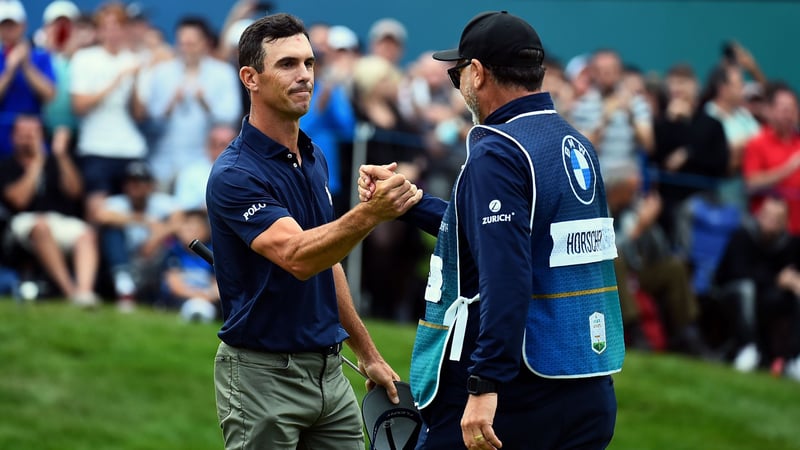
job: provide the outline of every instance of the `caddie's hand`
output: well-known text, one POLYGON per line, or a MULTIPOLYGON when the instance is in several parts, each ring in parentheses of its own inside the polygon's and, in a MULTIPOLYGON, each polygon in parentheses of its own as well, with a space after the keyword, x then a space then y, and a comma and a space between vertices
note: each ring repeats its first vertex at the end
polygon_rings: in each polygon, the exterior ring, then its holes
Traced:
POLYGON ((469 449, 474 449, 489 450, 502 448, 502 443, 495 434, 492 425, 497 406, 497 393, 487 393, 480 395, 470 395, 461 420, 462 436, 465 446, 469 449))
POLYGON ((423 192, 401 174, 396 174, 385 180, 379 180, 375 182, 375 190, 370 201, 360 205, 367 205, 372 214, 381 221, 386 221, 394 219, 402 215, 421 200, 423 192))
POLYGON ((358 365, 361 372, 367 375, 368 378, 365 383, 367 391, 371 390, 377 385, 381 385, 386 389, 388 397, 393 404, 399 404, 399 398, 394 381, 399 381, 400 377, 383 359, 367 362, 359 361, 358 365))
POLYGON ((372 165, 361 165, 359 169, 359 177, 357 181, 359 197, 360 201, 364 202, 370 199, 375 190, 375 181, 388 179, 390 177, 395 174, 395 171, 398 165, 395 161, 389 164, 380 166, 372 165))

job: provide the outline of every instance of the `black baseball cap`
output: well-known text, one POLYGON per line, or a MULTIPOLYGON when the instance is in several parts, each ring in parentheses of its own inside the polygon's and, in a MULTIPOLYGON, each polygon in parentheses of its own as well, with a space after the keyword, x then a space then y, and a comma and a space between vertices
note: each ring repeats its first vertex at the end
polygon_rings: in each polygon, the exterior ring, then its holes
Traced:
POLYGON ((370 443, 370 450, 388 450, 413 448, 418 438, 422 425, 422 418, 415 405, 409 383, 396 381, 395 384, 400 402, 394 405, 388 398, 386 389, 381 386, 376 386, 365 395, 362 401, 362 412, 370 443))
POLYGON ((126 166, 125 171, 125 177, 129 179, 144 180, 153 180, 153 174, 149 166, 146 162, 142 161, 133 161, 126 166))
POLYGON ((432 55, 434 59, 444 61, 455 61, 465 59, 476 59, 485 65, 507 67, 535 67, 541 65, 542 61, 539 57, 525 56, 520 56, 519 51, 527 49, 537 49, 544 52, 540 39, 533 27, 524 20, 505 11, 483 12, 470 20, 463 30, 458 48, 436 52, 432 55))

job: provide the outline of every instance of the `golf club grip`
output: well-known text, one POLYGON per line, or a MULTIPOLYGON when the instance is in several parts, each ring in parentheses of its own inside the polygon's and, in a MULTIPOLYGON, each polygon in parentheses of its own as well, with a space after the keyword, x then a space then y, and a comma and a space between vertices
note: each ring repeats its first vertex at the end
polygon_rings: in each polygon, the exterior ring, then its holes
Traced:
POLYGON ((188 247, 198 255, 204 259, 208 264, 213 266, 214 262, 213 259, 213 255, 211 251, 207 246, 197 239, 193 239, 188 246, 188 247))

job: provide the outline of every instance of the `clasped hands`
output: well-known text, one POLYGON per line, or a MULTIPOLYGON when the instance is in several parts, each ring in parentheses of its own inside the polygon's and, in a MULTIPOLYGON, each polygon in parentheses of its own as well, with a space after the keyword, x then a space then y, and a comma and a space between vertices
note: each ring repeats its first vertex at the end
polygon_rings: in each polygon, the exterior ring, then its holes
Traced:
POLYGON ((421 200, 423 193, 422 189, 418 189, 416 185, 410 181, 402 174, 396 173, 397 163, 379 166, 375 165, 362 165, 359 169, 359 175, 357 183, 360 202, 380 205, 381 215, 387 218, 394 218, 405 213, 409 209, 421 200))

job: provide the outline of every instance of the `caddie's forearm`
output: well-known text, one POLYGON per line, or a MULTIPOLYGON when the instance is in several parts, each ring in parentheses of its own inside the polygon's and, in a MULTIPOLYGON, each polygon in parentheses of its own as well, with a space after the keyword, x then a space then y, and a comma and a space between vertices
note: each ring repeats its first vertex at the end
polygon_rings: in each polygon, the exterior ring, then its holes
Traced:
POLYGON ((405 214, 398 219, 401 221, 412 224, 421 230, 433 236, 437 236, 444 212, 448 204, 448 202, 429 194, 425 193, 419 203, 413 207, 405 214))

